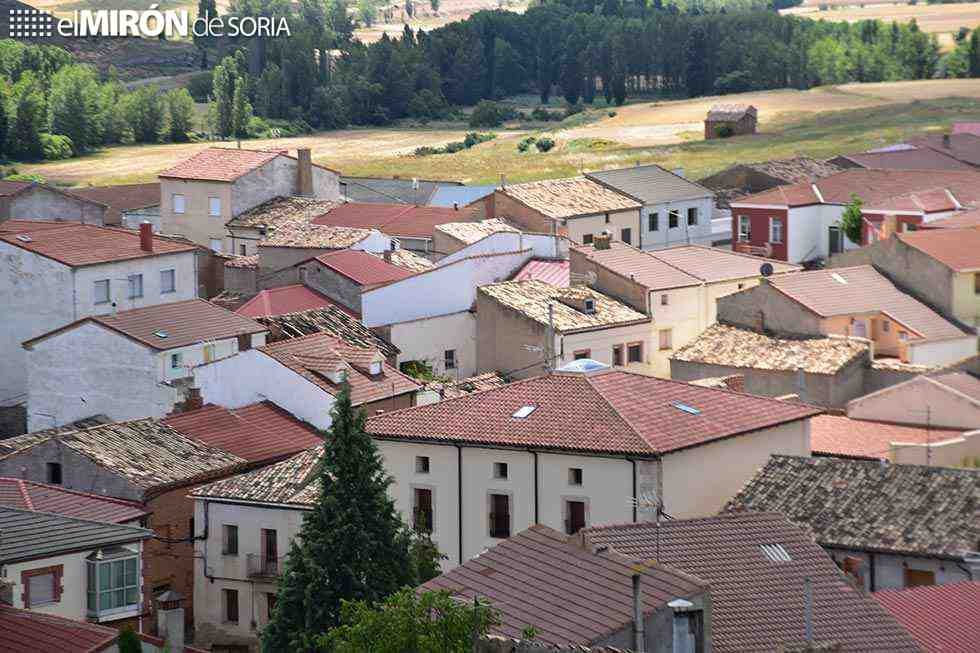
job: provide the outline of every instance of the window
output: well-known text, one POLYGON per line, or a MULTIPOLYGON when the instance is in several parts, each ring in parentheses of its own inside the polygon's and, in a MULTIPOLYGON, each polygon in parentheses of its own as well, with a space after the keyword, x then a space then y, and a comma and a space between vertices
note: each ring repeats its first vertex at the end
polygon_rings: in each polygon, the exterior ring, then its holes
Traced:
POLYGON ((428 474, 430 471, 430 457, 426 456, 416 456, 415 461, 415 469, 416 473, 423 474, 428 474))
POLYGON ((623 366, 623 345, 614 345, 612 348, 612 362, 613 366, 623 366))
POLYGON ((278 548, 277 531, 274 529, 261 529, 260 535, 262 575, 271 577, 279 575, 279 565, 278 548))
POLYGON ((586 359, 591 357, 591 351, 587 349, 585 350, 578 350, 573 353, 574 360, 586 359))
POLYGON ((238 529, 237 525, 225 524, 223 527, 223 542, 222 555, 237 556, 239 551, 238 542, 238 529))
POLYGON ((696 226, 698 223, 698 210, 695 206, 687 209, 687 222, 688 226, 696 226))
POLYGON ((446 370, 451 370, 456 369, 456 355, 455 350, 444 350, 444 366, 446 370))
POLYGON ((510 499, 509 495, 499 494, 490 494, 489 533, 490 537, 497 538, 505 538, 510 537, 510 499))
POLYGON ((606 224, 609 224, 610 222, 610 215, 609 213, 605 213, 604 216, 604 220, 606 224))
POLYGON ((662 294, 660 297, 660 305, 663 306, 668 306, 669 304, 669 295, 667 294, 662 294))
POLYGON ((94 282, 94 304, 104 304, 110 302, 110 281, 107 279, 94 282))
POLYGON ((672 329, 660 329, 659 332, 659 350, 668 350, 672 349, 672 329))
POLYGON ((35 607, 59 602, 61 594, 61 580, 63 572, 63 565, 21 571, 21 579, 24 595, 24 607, 29 610, 35 607))
POLYGON ((129 555, 126 549, 116 549, 116 556, 113 560, 110 553, 104 560, 92 559, 87 560, 88 577, 87 582, 87 593, 88 611, 90 615, 98 616, 129 611, 138 608, 140 602, 139 587, 139 561, 137 556, 129 555))
POLYGON ((274 593, 266 593, 267 617, 268 621, 272 619, 273 613, 276 605, 277 595, 274 593))
POLYGON ((649 231, 659 231, 659 212, 651 212, 648 216, 648 227, 649 231))
POLYGON ((208 344, 203 347, 203 358, 205 363, 209 363, 215 361, 215 344, 208 344))
POLYGON ((62 484, 62 467, 60 463, 46 463, 46 479, 49 484, 62 484))
POLYGON ((746 242, 751 240, 751 219, 747 216, 739 216, 738 229, 738 240, 742 242, 746 242))
POLYGON ((565 522, 566 530, 566 534, 573 535, 582 529, 586 526, 586 506, 584 501, 570 500, 566 502, 566 518, 565 522))
POLYGON ((899 331, 899 339, 902 341, 907 341, 908 339, 908 333, 905 331, 899 331))
POLYGON ((225 611, 224 609, 225 622, 232 623, 238 623, 239 619, 238 591, 233 589, 222 589, 225 611))
POLYGON ((143 297, 143 278, 142 274, 133 274, 128 276, 128 299, 134 299, 143 297))
POLYGON ((504 462, 493 462, 493 477, 497 479, 508 479, 508 464, 504 462))
POLYGON ((885 333, 891 332, 890 331, 890 321, 886 320, 885 319, 882 323, 882 328, 885 333))
POLYGON ((581 237, 584 245, 589 245, 593 244, 593 234, 585 234, 581 237))
POLYGON ((783 242, 783 223, 782 219, 772 218, 770 220, 770 225, 769 242, 778 244, 783 242))
POLYGON ((434 529, 433 512, 432 490, 425 488, 415 488, 414 493, 413 518, 413 527, 417 533, 432 533, 434 529))
POLYGON ((239 244, 239 253, 242 257, 243 256, 247 255, 247 248, 245 244, 239 244))
POLYGON ((589 314, 594 314, 596 309, 595 306, 595 299, 591 298, 586 298, 584 301, 584 313, 589 314))
POLYGON ((630 343, 627 348, 627 361, 630 363, 638 363, 642 362, 643 354, 642 356, 643 350, 642 343, 630 343))
POLYGON ((621 231, 621 241, 627 244, 631 244, 631 228, 623 228, 621 231))
POLYGON ((583 481, 583 470, 580 468, 569 468, 568 473, 568 484, 572 486, 581 486, 583 481))
POLYGON ((172 194, 172 203, 173 213, 178 214, 185 214, 185 199, 184 195, 180 194, 172 194))
POLYGON ((223 244, 222 239, 218 238, 211 238, 209 247, 212 251, 220 254, 223 250, 223 244))
POLYGON ((168 269, 166 270, 161 270, 160 275, 160 290, 161 294, 171 293, 175 292, 175 269, 168 269))
POLYGON ((921 570, 906 568, 904 571, 904 579, 905 587, 927 586, 935 584, 935 571, 921 570))
POLYGON ((679 224, 679 210, 669 210, 668 215, 668 226, 670 229, 677 228, 679 224))
POLYGON ((980 272, 974 274, 974 290, 975 294, 980 294, 980 272))
POLYGON ((182 364, 182 353, 178 352, 170 355, 170 365, 171 369, 177 369, 181 368, 182 364))
POLYGON ((216 197, 209 197, 209 216, 221 216, 221 202, 220 198, 216 197))

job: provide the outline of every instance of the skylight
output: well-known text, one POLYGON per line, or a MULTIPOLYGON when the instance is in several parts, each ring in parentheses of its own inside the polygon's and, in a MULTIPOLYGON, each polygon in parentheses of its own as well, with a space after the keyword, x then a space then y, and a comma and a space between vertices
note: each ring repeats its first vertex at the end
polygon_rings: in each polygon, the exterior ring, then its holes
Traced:
POLYGON ((22 234, 16 236, 17 240, 21 241, 22 242, 28 243, 32 242, 32 238, 31 237, 27 235, 22 234))
POLYGON ((846 279, 838 273, 835 272, 831 274, 831 277, 837 282, 844 285, 847 285, 848 283, 846 279))
POLYGON ((674 407, 682 411, 692 415, 701 415, 701 410, 679 401, 674 401, 670 403, 674 407))
POLYGON ((773 562, 788 562, 792 560, 791 556, 781 544, 761 544, 760 548, 765 556, 773 562))
POLYGON ((532 413, 536 410, 537 407, 533 405, 524 405, 512 414, 512 417, 519 419, 523 419, 528 417, 532 413))
POLYGON ((168 338, 170 336, 169 335, 166 331, 160 330, 156 331, 152 334, 159 338, 164 339, 168 338))

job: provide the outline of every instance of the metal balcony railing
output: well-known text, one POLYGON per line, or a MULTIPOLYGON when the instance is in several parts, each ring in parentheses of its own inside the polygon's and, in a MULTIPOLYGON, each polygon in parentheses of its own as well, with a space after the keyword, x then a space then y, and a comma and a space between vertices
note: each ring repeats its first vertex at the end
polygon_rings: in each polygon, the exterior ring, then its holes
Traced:
POLYGON ((247 574, 249 577, 276 578, 281 574, 283 565, 284 557, 276 557, 264 556, 260 554, 247 554, 246 561, 247 574))
POLYGON ((416 508, 413 512, 413 525, 416 532, 427 534, 431 534, 433 531, 433 514, 431 509, 425 510, 427 509, 416 508))

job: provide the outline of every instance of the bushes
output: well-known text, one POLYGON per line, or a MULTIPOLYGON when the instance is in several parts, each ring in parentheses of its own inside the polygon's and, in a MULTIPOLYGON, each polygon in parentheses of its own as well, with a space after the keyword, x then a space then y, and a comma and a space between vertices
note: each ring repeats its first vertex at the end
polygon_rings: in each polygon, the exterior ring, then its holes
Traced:
POLYGON ((541 152, 546 152, 550 150, 554 147, 555 143, 553 139, 547 138, 540 138, 535 143, 535 147, 541 152))
POLYGON ((186 88, 195 102, 202 103, 207 102, 212 92, 212 86, 213 78, 211 70, 194 74, 188 81, 186 88))
POLYGON ((492 140, 496 138, 496 134, 492 132, 488 133, 468 132, 463 141, 451 142, 440 148, 436 148, 428 146, 424 146, 417 148, 414 152, 415 156, 427 156, 441 154, 452 154, 472 147, 480 143, 492 140))
POLYGON ((40 140, 43 158, 47 160, 54 160, 71 158, 74 154, 72 140, 68 136, 53 134, 41 133, 40 140))
POLYGON ((478 103, 475 108, 470 117, 469 124, 472 127, 497 127, 503 122, 504 118, 497 103, 489 100, 483 100, 478 103))
POLYGON ((536 140, 535 136, 528 136, 523 139, 518 143, 517 148, 519 152, 527 152, 531 145, 535 144, 536 140))
POLYGON ((530 116, 532 120, 545 122, 558 121, 562 120, 563 116, 558 112, 548 111, 544 106, 539 106, 532 110, 530 116))

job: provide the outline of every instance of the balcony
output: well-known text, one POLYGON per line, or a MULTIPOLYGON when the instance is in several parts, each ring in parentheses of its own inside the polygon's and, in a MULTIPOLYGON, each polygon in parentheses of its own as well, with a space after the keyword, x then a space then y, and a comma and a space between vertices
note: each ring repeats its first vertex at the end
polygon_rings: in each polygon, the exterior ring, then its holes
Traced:
POLYGON ((276 557, 264 556, 260 554, 247 554, 246 559, 246 568, 248 577, 253 578, 278 578, 281 574, 285 557, 276 557))
POLYGON ((764 257, 772 257, 773 253, 772 247, 770 243, 766 243, 762 246, 756 246, 744 241, 737 241, 734 246, 734 251, 755 256, 764 257))
POLYGON ((509 513, 503 512, 491 512, 489 515, 489 531, 490 537, 497 538, 509 538, 511 534, 510 531, 510 517, 509 513))

